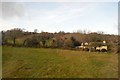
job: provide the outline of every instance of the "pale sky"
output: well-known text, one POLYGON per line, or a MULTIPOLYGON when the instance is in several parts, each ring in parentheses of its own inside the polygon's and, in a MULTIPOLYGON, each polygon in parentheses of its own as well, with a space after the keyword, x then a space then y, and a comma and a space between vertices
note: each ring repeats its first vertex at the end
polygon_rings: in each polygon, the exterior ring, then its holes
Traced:
POLYGON ((17 0, 14 0, 14 2, 3 0, 7 2, 4 2, 0 3, 0 7, 2 14, 0 17, 0 29, 2 30, 6 30, 14 28, 23 28, 26 30, 30 31, 34 31, 34 29, 38 29, 40 33, 41 30, 51 32, 56 32, 60 31, 71 32, 79 30, 89 30, 93 32, 100 31, 102 31, 106 33, 107 34, 118 34, 118 2, 114 0, 108 0, 112 2, 109 2, 106 0, 106 2, 94 2, 96 1, 88 2, 76 2, 78 1, 72 2, 68 1, 64 2, 53 2, 55 1, 47 2, 17 2, 17 0))

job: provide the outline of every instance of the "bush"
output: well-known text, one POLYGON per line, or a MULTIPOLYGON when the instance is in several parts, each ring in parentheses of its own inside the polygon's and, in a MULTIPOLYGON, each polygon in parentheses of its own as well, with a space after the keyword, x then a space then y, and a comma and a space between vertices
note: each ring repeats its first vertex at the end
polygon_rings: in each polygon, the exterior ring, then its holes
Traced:
POLYGON ((72 37, 70 38, 72 42, 70 45, 71 48, 75 48, 76 46, 80 46, 81 44, 75 39, 77 38, 72 37))
POLYGON ((119 52, 119 48, 118 50, 119 47, 118 44, 114 43, 109 43, 108 46, 108 51, 111 52, 118 53, 119 52))
POLYGON ((23 44, 25 47, 40 47, 40 43, 37 39, 33 38, 29 39, 31 38, 29 38, 25 40, 23 44))
POLYGON ((59 40, 53 41, 52 46, 52 47, 56 48, 60 48, 64 46, 64 42, 65 41, 61 40, 57 39, 59 40))

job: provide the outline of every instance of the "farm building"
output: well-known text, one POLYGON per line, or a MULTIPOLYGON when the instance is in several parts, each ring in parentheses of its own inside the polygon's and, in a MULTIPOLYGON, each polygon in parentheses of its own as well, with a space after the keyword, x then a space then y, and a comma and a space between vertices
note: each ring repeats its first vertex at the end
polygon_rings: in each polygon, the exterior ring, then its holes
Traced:
POLYGON ((76 48, 81 50, 88 51, 92 52, 93 51, 106 52, 108 49, 106 42, 107 41, 102 41, 104 42, 94 42, 86 43, 88 42, 82 43, 81 42, 81 46, 76 46, 76 48))

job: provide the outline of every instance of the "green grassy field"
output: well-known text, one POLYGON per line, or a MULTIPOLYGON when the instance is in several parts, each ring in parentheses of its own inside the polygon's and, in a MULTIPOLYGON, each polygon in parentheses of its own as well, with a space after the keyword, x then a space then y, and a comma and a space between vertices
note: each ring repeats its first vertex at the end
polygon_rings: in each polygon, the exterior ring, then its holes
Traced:
POLYGON ((3 62, 2 73, 3 78, 65 78, 63 77, 72 78, 117 78, 118 76, 118 55, 110 53, 99 53, 91 52, 93 53, 86 52, 69 50, 53 49, 35 48, 23 48, 3 47, 2 50, 3 50, 2 55, 3 62))

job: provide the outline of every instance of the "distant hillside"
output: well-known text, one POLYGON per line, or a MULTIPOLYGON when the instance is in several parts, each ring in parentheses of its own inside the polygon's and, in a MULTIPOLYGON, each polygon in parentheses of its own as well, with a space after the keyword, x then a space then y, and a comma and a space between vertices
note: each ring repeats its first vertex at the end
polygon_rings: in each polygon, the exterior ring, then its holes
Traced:
POLYGON ((119 36, 120 38, 120 36, 116 35, 101 34, 99 33, 91 33, 87 34, 81 33, 66 33, 63 31, 61 31, 57 33, 41 32, 42 33, 32 32, 26 32, 21 30, 23 29, 17 29, 19 28, 15 29, 14 29, 6 31, 2 31, 2 45, 10 45, 15 46, 34 47, 43 47, 60 48, 66 48, 64 49, 74 48, 81 45, 81 43, 83 43, 88 42, 86 43, 95 42, 101 42, 106 41, 108 47, 110 51, 117 52, 119 52, 119 49, 118 48, 120 44, 118 38, 119 36))

